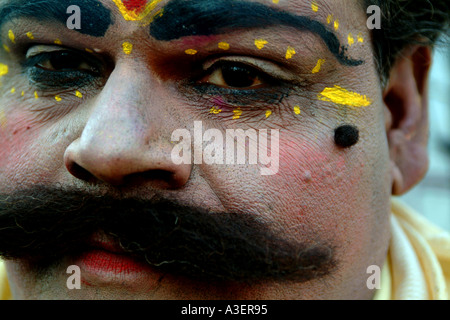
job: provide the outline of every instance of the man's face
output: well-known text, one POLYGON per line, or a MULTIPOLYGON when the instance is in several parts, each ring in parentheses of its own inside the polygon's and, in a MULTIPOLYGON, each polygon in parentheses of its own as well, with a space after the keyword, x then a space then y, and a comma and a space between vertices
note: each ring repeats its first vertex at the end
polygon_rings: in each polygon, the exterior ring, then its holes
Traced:
MULTIPOLYGON (((115 267, 108 270, 81 268, 82 290, 68 290, 66 268, 76 262, 66 256, 43 272, 35 270, 26 259, 8 260, 7 267, 13 292, 17 298, 82 298, 233 299, 369 298, 374 294, 366 286, 368 266, 383 265, 389 242, 389 201, 392 185, 390 158, 386 136, 385 111, 364 11, 357 1, 282 1, 260 0, 236 4, 239 10, 234 10, 229 1, 148 1, 147 8, 134 9, 128 1, 67 1, 81 8, 81 30, 71 30, 61 23, 69 18, 69 13, 60 20, 45 17, 46 6, 33 8, 35 18, 24 16, 2 21, 0 63, 8 68, 0 80, 0 193, 7 194, 37 186, 73 188, 91 193, 146 200, 165 199, 215 212, 249 214, 272 229, 282 238, 306 244, 327 243, 336 266, 328 274, 305 281, 270 280, 247 284, 212 284, 157 270, 132 270, 125 273, 115 267), (279 130, 279 166, 275 175, 261 175, 261 165, 205 164, 174 164, 172 133, 179 128, 194 132, 194 121, 201 121, 203 130, 218 129, 224 134, 227 129, 279 130), (360 131, 357 143, 344 147, 336 144, 335 129, 349 124, 360 131), (278 16, 256 4, 284 12, 278 16), (334 45, 333 35, 339 40, 339 46, 334 45)), ((28 4, 34 1, 0 1, 2 7, 17 2, 28 4)))

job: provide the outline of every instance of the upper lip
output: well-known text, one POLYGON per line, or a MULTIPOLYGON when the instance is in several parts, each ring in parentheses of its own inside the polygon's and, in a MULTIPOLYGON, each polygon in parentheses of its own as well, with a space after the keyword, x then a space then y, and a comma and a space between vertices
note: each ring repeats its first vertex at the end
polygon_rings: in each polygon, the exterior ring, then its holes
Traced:
POLYGON ((108 252, 115 253, 125 253, 125 251, 120 244, 119 241, 106 234, 102 232, 97 232, 99 233, 96 233, 89 239, 88 244, 94 249, 100 249, 108 252))

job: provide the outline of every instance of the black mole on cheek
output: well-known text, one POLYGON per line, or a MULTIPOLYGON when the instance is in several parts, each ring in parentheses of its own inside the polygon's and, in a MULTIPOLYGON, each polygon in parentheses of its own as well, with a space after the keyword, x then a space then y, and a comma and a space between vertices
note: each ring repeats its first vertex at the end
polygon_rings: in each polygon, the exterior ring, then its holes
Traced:
POLYGON ((336 145, 343 148, 348 148, 358 143, 359 139, 359 131, 355 126, 349 125, 342 125, 335 130, 335 137, 334 137, 336 145))

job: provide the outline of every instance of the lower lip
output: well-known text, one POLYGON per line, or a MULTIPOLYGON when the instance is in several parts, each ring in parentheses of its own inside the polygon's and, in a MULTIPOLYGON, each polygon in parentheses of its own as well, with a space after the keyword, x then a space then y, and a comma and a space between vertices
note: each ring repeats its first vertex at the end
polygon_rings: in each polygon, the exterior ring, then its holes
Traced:
POLYGON ((156 272, 147 265, 132 258, 126 255, 111 252, 98 249, 94 249, 84 253, 76 260, 75 264, 80 267, 82 277, 86 280, 98 280, 108 282, 116 280, 121 282, 128 281, 137 280, 150 275, 156 276, 156 272))

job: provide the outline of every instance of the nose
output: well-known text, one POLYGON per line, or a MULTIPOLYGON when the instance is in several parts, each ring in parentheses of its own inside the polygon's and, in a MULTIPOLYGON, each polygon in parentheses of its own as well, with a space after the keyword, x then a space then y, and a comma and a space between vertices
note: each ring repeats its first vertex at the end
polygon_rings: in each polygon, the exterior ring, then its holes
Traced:
POLYGON ((76 178, 91 182, 96 179, 115 186, 123 186, 138 183, 152 184, 158 188, 172 189, 180 188, 186 184, 191 174, 191 165, 183 164, 179 165, 174 163, 171 158, 173 145, 170 140, 171 134, 171 123, 164 100, 167 95, 163 92, 163 88, 157 82, 152 89, 152 82, 149 75, 137 75, 128 69, 135 69, 116 66, 103 89, 89 108, 89 114, 80 136, 68 146, 65 152, 64 160, 67 170, 76 178))

